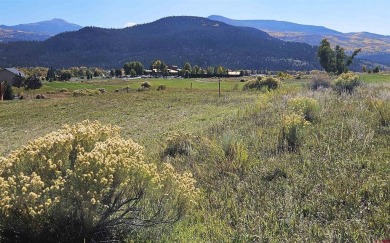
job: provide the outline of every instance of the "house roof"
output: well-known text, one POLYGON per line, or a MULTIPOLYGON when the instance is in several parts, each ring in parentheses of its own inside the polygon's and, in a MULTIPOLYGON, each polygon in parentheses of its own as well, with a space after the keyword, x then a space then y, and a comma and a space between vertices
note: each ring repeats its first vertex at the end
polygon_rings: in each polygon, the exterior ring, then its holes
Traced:
POLYGON ((239 76, 240 75, 240 71, 230 71, 229 70, 228 75, 235 75, 239 76))
POLYGON ((24 73, 20 71, 15 68, 5 68, 5 70, 6 70, 15 74, 15 75, 19 75, 20 76, 25 77, 25 74, 24 73))

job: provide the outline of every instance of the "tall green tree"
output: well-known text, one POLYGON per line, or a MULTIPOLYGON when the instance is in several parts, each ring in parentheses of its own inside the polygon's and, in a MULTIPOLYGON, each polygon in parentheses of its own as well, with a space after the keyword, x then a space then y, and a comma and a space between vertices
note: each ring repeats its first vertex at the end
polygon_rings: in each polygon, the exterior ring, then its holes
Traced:
POLYGON ((37 76, 32 76, 28 77, 25 81, 25 90, 33 90, 38 89, 42 87, 42 84, 40 80, 37 76))
POLYGON ((335 73, 340 74, 348 71, 348 66, 351 65, 354 58, 362 49, 357 49, 353 52, 351 56, 347 56, 344 49, 337 44, 334 50, 333 50, 328 40, 327 39, 323 39, 320 44, 317 54, 321 65, 325 70, 326 72, 331 73, 335 73))
POLYGON ((5 82, 3 99, 6 100, 13 100, 14 98, 14 94, 11 86, 6 80, 5 82))
POLYGON ((226 69, 222 66, 220 65, 216 67, 216 71, 215 74, 218 75, 223 75, 227 74, 226 71, 226 69))
POLYGON ((68 71, 64 71, 66 72, 62 72, 60 76, 60 80, 63 81, 69 81, 71 78, 71 73, 68 71))
POLYGON ((122 70, 120 69, 116 69, 115 72, 115 76, 118 77, 122 76, 122 70))
POLYGON ((141 62, 137 61, 132 61, 134 62, 128 62, 124 64, 123 68, 126 75, 131 75, 131 70, 134 70, 136 73, 136 75, 143 75, 144 73, 144 66, 141 62))
POLYGON ((156 69, 161 72, 168 66, 162 61, 160 60, 156 60, 152 62, 150 68, 152 69, 156 69))
POLYGON ((215 74, 214 71, 214 67, 211 66, 207 68, 206 73, 209 75, 214 75, 215 74))
POLYGON ((334 72, 336 68, 336 62, 335 53, 332 49, 328 40, 327 39, 323 39, 320 44, 317 54, 320 60, 320 65, 324 68, 326 72, 334 72))
POLYGON ((51 67, 47 72, 46 79, 48 81, 52 81, 54 80, 55 82, 55 69, 51 67))
POLYGON ((90 70, 86 70, 86 73, 87 79, 92 79, 92 72, 90 70))
POLYGON ((191 73, 192 68, 190 63, 188 62, 186 62, 183 67, 183 70, 187 71, 186 70, 190 72, 191 73))
POLYGON ((338 45, 337 44, 335 48, 336 62, 336 70, 338 74, 339 74, 343 73, 346 69, 346 65, 345 61, 346 59, 346 55, 344 49, 338 45))
POLYGON ((131 77, 133 77, 137 75, 136 71, 133 69, 131 69, 130 72, 131 77))
POLYGON ((192 69, 192 73, 195 74, 199 74, 200 72, 200 67, 197 65, 195 65, 192 69))
POLYGON ((115 71, 116 70, 112 69, 110 71, 110 76, 113 77, 115 76, 115 71))
POLYGON ((19 88, 23 86, 24 84, 25 78, 23 76, 18 75, 14 76, 14 77, 12 81, 12 85, 15 87, 19 88))

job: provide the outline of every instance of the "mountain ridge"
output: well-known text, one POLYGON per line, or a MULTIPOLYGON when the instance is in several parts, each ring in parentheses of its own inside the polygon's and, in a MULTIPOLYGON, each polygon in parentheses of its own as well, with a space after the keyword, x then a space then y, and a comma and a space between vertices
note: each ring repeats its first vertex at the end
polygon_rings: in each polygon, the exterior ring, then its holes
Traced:
POLYGON ((330 33, 335 34, 342 33, 337 31, 327 28, 323 26, 305 25, 286 21, 272 20, 237 20, 218 15, 211 15, 206 18, 226 23, 235 26, 244 26, 256 28, 265 31, 284 31, 288 30, 294 32, 301 32, 303 31, 315 34, 318 33, 330 33))
POLYGON ((319 67, 316 57, 316 49, 307 44, 285 42, 275 38, 260 30, 248 27, 237 27, 205 18, 189 16, 175 16, 160 19, 150 23, 138 25, 122 29, 107 29, 95 27, 86 27, 77 31, 61 33, 41 42, 16 42, 4 43, 0 45, 0 53, 3 58, 0 61, 0 65, 7 66, 54 66, 58 67, 71 66, 97 66, 110 68, 121 66, 127 61, 138 60, 146 64, 158 58, 168 63, 180 65, 187 61, 202 67, 221 65, 233 69, 240 69, 293 70, 311 70, 319 67))
POLYGON ((377 34, 364 31, 360 32, 356 32, 344 33, 332 30, 322 26, 316 26, 296 24, 291 22, 268 20, 236 20, 216 15, 212 15, 207 18, 221 21, 236 26, 248 26, 263 30, 272 36, 285 41, 289 41, 307 43, 313 46, 319 45, 320 41, 325 38, 328 39, 333 46, 338 45, 342 46, 347 52, 352 52, 356 49, 360 48, 362 51, 359 55, 359 57, 373 62, 385 65, 390 66, 390 36, 377 34))

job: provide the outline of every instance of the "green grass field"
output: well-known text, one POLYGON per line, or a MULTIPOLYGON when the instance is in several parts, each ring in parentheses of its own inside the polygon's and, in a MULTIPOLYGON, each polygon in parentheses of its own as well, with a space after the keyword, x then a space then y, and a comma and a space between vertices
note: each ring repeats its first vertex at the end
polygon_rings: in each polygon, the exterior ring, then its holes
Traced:
POLYGON ((135 91, 143 80, 103 80, 45 83, 43 87, 34 93, 53 93, 50 99, 37 100, 33 99, 0 102, 0 155, 4 156, 28 141, 60 128, 64 124, 72 124, 88 119, 121 126, 123 138, 131 138, 145 147, 146 159, 155 163, 170 162, 179 172, 188 171, 193 174, 202 193, 196 207, 177 224, 137 230, 128 237, 131 241, 193 242, 372 242, 390 238, 390 75, 374 74, 359 77, 365 83, 352 94, 339 94, 331 90, 313 91, 307 89, 309 80, 284 80, 281 89, 273 92, 261 91, 242 91, 243 83, 238 79, 221 79, 221 98, 218 94, 218 79, 147 79, 153 85, 149 91, 139 92, 135 91), (313 108, 313 120, 305 123, 293 118, 302 114, 290 104, 295 100, 314 100, 318 107, 313 108), (163 155, 167 146, 180 147, 184 138, 189 145, 188 153, 167 157, 163 155), (86 88, 90 89, 105 88, 107 93, 92 96, 72 97, 72 91, 86 88), (64 87, 69 91, 66 95, 56 97, 64 87), (172 137, 171 133, 179 131, 187 135, 172 137), (167 90, 157 91, 157 86, 166 84, 167 90), (129 85, 131 91, 121 90, 129 85))
POLYGON ((190 131, 200 131, 211 124, 227 116, 233 115, 244 105, 255 101, 257 95, 252 93, 246 93, 234 91, 236 89, 241 90, 243 84, 236 80, 221 80, 222 95, 218 98, 218 80, 190 80, 178 79, 174 80, 156 79, 147 79, 152 85, 150 91, 140 92, 135 91, 144 80, 139 79, 126 81, 117 80, 99 80, 80 82, 47 82, 40 90, 30 91, 30 95, 42 93, 50 99, 40 100, 34 100, 30 99, 21 101, 16 100, 2 103, 0 107, 0 118, 4 128, 1 133, 0 144, 0 154, 5 154, 27 142, 27 141, 59 128, 63 124, 72 124, 86 119, 93 120, 98 120, 104 123, 110 123, 123 127, 123 132, 142 144, 156 143, 158 138, 168 131, 183 129, 190 131), (103 88, 108 91, 101 95, 81 97, 72 97, 72 91, 79 89, 96 89, 103 88), (65 97, 55 98, 58 93, 64 88, 69 91, 65 97), (168 88, 163 91, 156 91, 159 84, 165 84, 168 88), (130 87, 129 94, 124 90, 118 92, 114 90, 125 88, 130 87), (51 92, 56 94, 46 94, 51 92))
POLYGON ((212 79, 174 79, 152 78, 148 79, 104 79, 82 80, 63 82, 46 82, 41 91, 52 91, 59 90, 62 88, 66 88, 71 91, 78 89, 89 88, 89 89, 104 88, 107 90, 112 91, 124 88, 129 87, 134 90, 138 88, 142 82, 148 81, 152 84, 155 90, 159 85, 163 84, 172 89, 186 89, 201 90, 218 90, 218 80, 222 81, 221 82, 221 90, 225 91, 229 91, 238 88, 242 87, 242 83, 238 83, 240 79, 233 78, 229 79, 220 79, 216 78, 212 79))

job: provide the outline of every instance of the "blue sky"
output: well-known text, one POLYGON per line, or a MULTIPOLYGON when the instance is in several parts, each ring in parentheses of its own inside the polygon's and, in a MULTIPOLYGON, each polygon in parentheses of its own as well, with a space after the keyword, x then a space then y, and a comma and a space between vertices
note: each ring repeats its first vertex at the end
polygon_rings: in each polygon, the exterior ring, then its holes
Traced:
POLYGON ((235 19, 265 19, 289 21, 297 23, 323 26, 343 32, 355 32, 366 31, 381 34, 390 35, 390 0, 58 0, 0 0, 0 24, 13 25, 24 23, 29 23, 58 18, 84 26, 91 26, 119 28, 135 23, 139 24, 151 22, 162 17, 188 15, 206 17, 213 14, 235 19))

